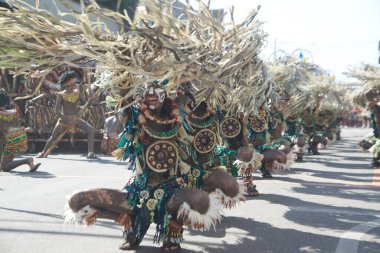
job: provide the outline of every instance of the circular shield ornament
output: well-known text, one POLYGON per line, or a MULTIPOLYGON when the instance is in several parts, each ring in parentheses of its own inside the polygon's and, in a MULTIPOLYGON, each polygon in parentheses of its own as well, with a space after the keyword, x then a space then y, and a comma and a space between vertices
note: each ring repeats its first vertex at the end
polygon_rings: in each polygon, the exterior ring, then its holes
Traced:
POLYGON ((154 196, 156 200, 157 199, 159 200, 163 198, 164 194, 165 193, 163 189, 158 189, 154 192, 154 196))
POLYGON ((221 133, 223 137, 228 138, 233 138, 237 136, 240 133, 241 129, 241 124, 238 119, 231 117, 223 120, 220 125, 221 133))
POLYGON ((217 139, 216 134, 212 131, 208 129, 202 129, 195 135, 193 143, 196 151, 202 154, 211 152, 214 148, 217 143, 217 139))
POLYGON ((146 161, 149 168, 158 173, 162 173, 175 168, 178 163, 178 151, 176 147, 171 142, 165 141, 156 141, 149 146, 146 151, 146 161))
POLYGON ((145 200, 149 198, 149 192, 145 190, 144 190, 140 192, 140 198, 144 199, 145 200))
POLYGON ((154 211, 157 205, 158 201, 155 199, 149 199, 146 204, 146 206, 150 211, 154 211))
POLYGON ((314 125, 314 119, 311 117, 306 117, 304 120, 304 124, 305 126, 310 128, 311 127, 314 125))
POLYGON ((257 115, 250 117, 250 124, 253 131, 257 132, 261 132, 265 130, 266 128, 266 121, 264 117, 257 115))
POLYGON ((200 170, 196 169, 195 168, 192 172, 193 177, 198 178, 201 174, 200 170))

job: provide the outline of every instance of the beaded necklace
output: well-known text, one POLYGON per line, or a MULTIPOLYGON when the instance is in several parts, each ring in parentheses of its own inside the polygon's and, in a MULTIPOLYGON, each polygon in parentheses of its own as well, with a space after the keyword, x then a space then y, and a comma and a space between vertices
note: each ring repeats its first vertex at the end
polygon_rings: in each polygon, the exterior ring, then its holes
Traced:
POLYGON ((188 121, 192 127, 199 128, 207 128, 211 126, 215 121, 215 117, 214 116, 210 116, 207 120, 201 120, 191 119, 191 117, 188 121))
POLYGON ((163 125, 173 124, 176 123, 176 124, 181 123, 182 119, 181 118, 180 113, 177 107, 174 102, 175 101, 172 101, 170 107, 171 111, 170 116, 172 118, 168 119, 162 119, 158 116, 157 115, 153 115, 146 105, 145 104, 141 104, 140 107, 140 109, 145 118, 149 119, 149 120, 153 121, 158 124, 163 125))
POLYGON ((171 129, 167 131, 158 131, 151 128, 146 125, 142 125, 142 128, 143 132, 156 139, 160 139, 163 140, 167 139, 171 139, 177 136, 180 126, 178 125, 176 125, 171 129))
POLYGON ((78 90, 73 90, 73 91, 69 93, 63 92, 60 93, 61 97, 62 95, 63 100, 64 100, 71 103, 75 103, 79 100, 80 96, 80 94, 78 90))
POLYGON ((180 127, 182 123, 182 118, 180 115, 179 111, 176 106, 174 101, 171 101, 170 106, 170 113, 171 119, 167 120, 163 120, 156 116, 152 114, 146 106, 147 105, 141 104, 140 107, 141 113, 139 113, 138 118, 139 122, 141 126, 142 132, 140 135, 140 139, 144 139, 146 134, 153 138, 162 140, 171 139, 175 138, 177 135, 180 127), (147 118, 152 121, 160 125, 171 125, 171 129, 167 131, 159 131, 154 129, 146 124, 146 120, 147 118))
POLYGON ((203 115, 199 116, 194 114, 194 112, 190 111, 190 110, 187 105, 185 109, 185 110, 187 113, 186 119, 193 131, 195 127, 196 128, 200 129, 203 128, 207 128, 211 126, 215 121, 215 112, 211 107, 207 106, 206 112, 203 115))
POLYGON ((14 121, 15 118, 17 118, 17 114, 16 110, 4 110, 0 109, 0 120, 7 122, 11 122, 14 121))

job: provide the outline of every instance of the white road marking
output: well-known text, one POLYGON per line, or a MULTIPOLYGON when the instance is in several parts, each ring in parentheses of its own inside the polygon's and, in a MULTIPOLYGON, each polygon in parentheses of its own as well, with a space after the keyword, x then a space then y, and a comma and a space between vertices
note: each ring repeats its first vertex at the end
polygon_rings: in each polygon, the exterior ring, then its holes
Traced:
POLYGON ((380 227, 380 219, 376 219, 376 220, 355 226, 342 235, 337 246, 335 253, 357 253, 360 240, 366 233, 375 228, 380 227))

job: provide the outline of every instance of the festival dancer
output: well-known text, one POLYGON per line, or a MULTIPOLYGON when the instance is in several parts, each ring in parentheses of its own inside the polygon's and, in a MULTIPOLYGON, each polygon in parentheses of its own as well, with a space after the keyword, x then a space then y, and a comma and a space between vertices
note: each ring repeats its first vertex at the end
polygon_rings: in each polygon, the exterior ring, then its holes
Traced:
POLYGON ((370 120, 371 126, 373 130, 372 134, 365 136, 365 139, 361 140, 358 145, 364 149, 369 151, 373 156, 372 165, 375 168, 380 166, 380 142, 379 138, 380 126, 380 106, 379 102, 380 86, 380 68, 372 65, 367 64, 361 66, 358 68, 350 70, 351 71, 345 74, 351 77, 357 78, 363 85, 359 88, 354 91, 351 98, 353 103, 354 104, 363 108, 367 107, 370 112, 370 120))
POLYGON ((227 170, 235 177, 239 175, 242 176, 245 189, 244 190, 248 196, 258 196, 259 192, 256 185, 253 182, 253 178, 252 173, 261 167, 263 156, 256 151, 253 146, 249 145, 246 118, 242 115, 239 117, 227 117, 219 114, 220 122, 220 135, 223 141, 221 145, 218 146, 215 152, 221 164, 227 167, 227 170))
POLYGON ((284 136, 291 141, 292 145, 297 157, 296 161, 300 162, 303 161, 303 158, 307 149, 306 144, 306 140, 304 135, 301 131, 301 126, 298 115, 293 115, 292 117, 288 117, 285 121, 286 125, 285 135, 284 136))
MULTIPOLYGON (((274 64, 270 65, 270 72, 273 79, 279 87, 285 99, 284 101, 286 106, 282 109, 280 113, 282 117, 281 121, 285 121, 286 127, 282 130, 285 130, 283 137, 290 142, 290 146, 297 156, 297 161, 302 161, 306 150, 307 149, 304 134, 303 134, 300 120, 300 116, 304 109, 305 105, 313 101, 310 88, 308 87, 310 83, 310 69, 313 69, 313 66, 309 66, 308 62, 300 61, 294 61, 289 57, 290 60, 282 61, 278 61, 274 64)), ((288 154, 291 162, 293 158, 288 154)), ((276 133, 280 133, 279 129, 276 133)))
MULTIPOLYGON (((111 218, 120 224, 124 226, 124 242, 119 249, 127 250, 132 249, 139 245, 144 237, 151 222, 157 223, 157 230, 153 240, 156 242, 164 241, 163 250, 179 250, 184 224, 195 229, 208 229, 221 219, 219 199, 218 195, 214 193, 209 193, 201 189, 189 188, 187 184, 191 169, 191 159, 179 143, 186 143, 188 139, 182 125, 182 118, 175 102, 168 98, 164 89, 156 84, 149 84, 143 93, 142 100, 129 110, 128 120, 118 149, 114 154, 129 161, 129 165, 134 169, 135 175, 125 187, 123 191, 107 189, 98 189, 81 192, 73 195, 69 201, 69 211, 66 217, 67 221, 78 221, 93 222, 95 218, 111 218)), ((196 176, 193 170, 192 176, 196 176)))
MULTIPOLYGON (((66 219, 92 223, 97 218, 114 219, 125 227, 123 249, 133 249, 141 242, 149 225, 154 221, 158 226, 154 241, 164 240, 164 250, 179 250, 184 224, 194 228, 208 229, 220 220, 220 200, 215 193, 195 188, 187 188, 190 174, 198 176, 195 169, 197 165, 183 148, 182 144, 191 145, 191 141, 182 126, 181 117, 174 101, 167 97, 162 87, 151 86, 142 89, 144 84, 157 80, 171 80, 166 88, 166 92, 176 92, 179 85, 186 80, 200 80, 204 86, 214 82, 211 96, 206 98, 214 108, 218 108, 218 101, 224 103, 226 96, 240 92, 246 94, 244 102, 239 95, 234 95, 234 100, 240 100, 242 106, 236 106, 242 114, 249 114, 250 109, 257 110, 255 104, 272 91, 272 85, 268 85, 267 75, 262 74, 264 64, 256 57, 265 36, 258 21, 253 21, 258 11, 252 11, 244 21, 232 29, 221 22, 216 22, 207 5, 199 5, 200 11, 194 12, 183 9, 188 19, 184 20, 173 16, 171 1, 161 1, 139 0, 145 8, 137 14, 130 31, 120 30, 117 35, 109 29, 96 30, 91 17, 110 17, 110 21, 118 25, 122 24, 118 15, 94 5, 88 8, 83 7, 82 15, 73 15, 77 19, 75 23, 61 22, 47 13, 42 13, 36 8, 18 6, 17 15, 9 15, 4 19, 17 22, 19 15, 26 12, 32 21, 49 19, 49 24, 54 23, 48 30, 38 22, 27 38, 19 36, 28 43, 17 43, 18 48, 32 44, 48 46, 53 52, 49 51, 49 66, 62 65, 62 58, 75 64, 95 58, 97 64, 96 69, 101 72, 107 70, 111 72, 109 82, 102 83, 101 88, 111 90, 121 100, 125 101, 136 96, 141 99, 130 110, 128 121, 120 146, 122 157, 128 160, 135 170, 135 174, 123 191, 107 189, 98 189, 80 192, 69 198, 69 208, 72 212, 66 219), (59 32, 60 41, 41 38, 36 41, 35 36, 41 30, 45 36, 59 32), (245 80, 256 87, 249 86, 243 89, 238 82, 245 80), (236 77, 236 72, 242 69, 243 65, 248 69, 236 77), (120 90, 126 90, 126 96, 120 96, 120 90), (241 61, 241 54, 248 60, 241 61), (55 53, 61 56, 57 62, 55 53), (199 19, 203 22, 192 22, 199 19)), ((34 47, 27 47, 28 53, 35 63, 45 66, 47 60, 41 61, 34 47)), ((29 26, 22 25, 17 31, 29 31, 29 26)))
POLYGON ((281 138, 279 140, 273 141, 269 138, 274 136, 279 137, 279 133, 278 129, 282 128, 282 123, 278 124, 274 124, 270 120, 269 115, 265 108, 264 103, 260 108, 258 114, 249 117, 248 124, 249 133, 248 137, 251 143, 263 156, 262 164, 260 169, 262 173, 262 178, 272 178, 272 174, 271 171, 284 171, 289 170, 290 167, 287 164, 288 157, 287 156, 288 154, 292 155, 291 152, 291 148, 288 141, 281 138), (271 135, 271 131, 274 135, 271 135))
POLYGON ((318 155, 320 154, 318 150, 318 144, 322 142, 322 137, 317 135, 316 130, 316 124, 314 115, 313 111, 315 111, 309 108, 304 111, 304 112, 302 116, 302 131, 307 135, 308 139, 308 150, 309 154, 318 155))
POLYGON ((247 131, 244 132, 239 121, 237 126, 234 118, 229 117, 228 120, 224 121, 225 115, 219 110, 218 114, 205 100, 198 102, 195 100, 196 94, 194 87, 190 82, 181 85, 176 100, 184 120, 184 127, 187 133, 192 139, 192 145, 187 149, 188 155, 194 159, 201 174, 206 176, 205 179, 198 177, 199 181, 192 184, 195 187, 200 187, 207 191, 212 191, 216 190, 222 198, 224 207, 230 208, 236 205, 239 201, 244 200, 236 179, 239 174, 243 176, 246 182, 244 191, 250 196, 257 196, 258 192, 255 185, 252 184, 252 177, 251 172, 259 167, 254 163, 261 163, 261 156, 253 152, 248 146, 247 131), (223 145, 218 145, 223 141, 223 145))
POLYGON ((289 100, 289 96, 286 91, 281 91, 279 94, 281 99, 278 105, 273 104, 270 108, 271 109, 270 113, 269 124, 270 125, 269 129, 271 144, 272 148, 280 151, 286 154, 286 163, 275 162, 274 169, 279 172, 290 171, 293 163, 294 159, 293 147, 291 139, 286 136, 283 136, 284 124, 284 110, 287 108, 289 100))
POLYGON ((368 90, 365 94, 368 109, 370 110, 370 118, 371 124, 373 131, 373 135, 376 139, 375 143, 372 146, 369 150, 372 155, 373 155, 373 159, 372 163, 373 167, 379 167, 380 165, 380 142, 379 138, 380 124, 380 107, 378 98, 379 94, 379 90, 374 88, 368 90))
POLYGON ((40 167, 41 163, 34 164, 34 158, 26 158, 14 161, 14 158, 18 155, 27 152, 27 136, 24 127, 21 127, 22 115, 20 109, 16 103, 10 98, 4 89, 0 89, 0 171, 8 172, 24 164, 30 166, 29 172, 34 172, 40 167), (11 105, 15 109, 8 109, 11 105))
MULTIPOLYGON (((264 104, 260 106, 258 114, 249 116, 247 124, 247 127, 249 131, 248 134, 248 139, 255 149, 259 151, 262 155, 264 153, 265 149, 265 144, 267 140, 268 119, 268 115, 265 109, 264 108, 264 104)), ((271 178, 272 176, 268 169, 266 167, 265 163, 262 163, 262 165, 260 169, 264 178, 271 178)))
MULTIPOLYGON (((180 111, 184 118, 184 127, 188 135, 192 137, 191 145, 186 147, 189 156, 195 160, 197 167, 192 173, 192 180, 191 184, 195 187, 199 187, 207 191, 216 191, 221 197, 224 206, 230 208, 236 205, 239 201, 244 200, 239 188, 238 181, 233 177, 237 177, 237 171, 232 173, 231 164, 221 164, 218 158, 221 154, 217 152, 217 146, 221 139, 219 128, 219 118, 216 114, 216 111, 205 101, 196 102, 191 90, 192 84, 188 82, 181 85, 179 92, 177 94, 177 102, 180 106, 180 111), (194 174, 199 176, 194 178, 194 174), (220 165, 227 166, 222 168, 220 165)), ((251 161, 252 153, 243 154, 244 151, 239 149, 235 151, 244 161, 251 161)), ((232 162, 236 161, 236 156, 235 158, 232 162)))
POLYGON ((88 152, 87 159, 99 159, 94 153, 94 140, 95 128, 81 118, 81 113, 79 107, 79 103, 86 104, 85 100, 81 94, 76 84, 77 79, 75 71, 66 71, 60 77, 59 83, 62 87, 63 91, 57 93, 57 97, 56 112, 59 117, 58 121, 53 131, 51 136, 45 145, 43 151, 38 154, 37 158, 46 158, 59 140, 67 132, 72 134, 75 133, 77 127, 85 131, 88 135, 88 152))

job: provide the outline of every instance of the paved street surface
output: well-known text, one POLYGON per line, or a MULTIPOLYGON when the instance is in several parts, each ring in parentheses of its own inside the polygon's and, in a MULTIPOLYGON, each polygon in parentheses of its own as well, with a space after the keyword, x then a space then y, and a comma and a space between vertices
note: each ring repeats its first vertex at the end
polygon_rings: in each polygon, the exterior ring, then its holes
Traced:
MULTIPOLYGON (((370 154, 358 150, 356 144, 361 137, 371 131, 367 129, 343 129, 342 141, 336 142, 327 150, 322 150, 320 156, 307 156, 304 163, 296 163, 292 172, 285 175, 277 175, 272 179, 262 179, 258 173, 256 183, 261 194, 257 197, 248 199, 234 210, 225 210, 223 222, 212 231, 206 233, 197 231, 186 231, 182 252, 223 252, 292 253, 300 252, 317 253, 380 253, 380 171, 370 167, 371 158, 370 154)), ((64 227, 62 216, 67 195, 76 190, 99 187, 121 189, 132 173, 124 168, 124 164, 109 157, 104 157, 99 161, 89 161, 79 154, 72 155, 55 153, 47 159, 40 159, 43 164, 35 174, 27 173, 27 167, 21 167, 11 173, 0 173, 0 253, 95 253, 122 252, 117 248, 121 241, 121 228, 106 220, 99 220, 96 225, 88 227, 68 225, 64 227)), ((155 229, 153 224, 138 251, 143 252, 160 252, 160 247, 152 242, 155 229)))

